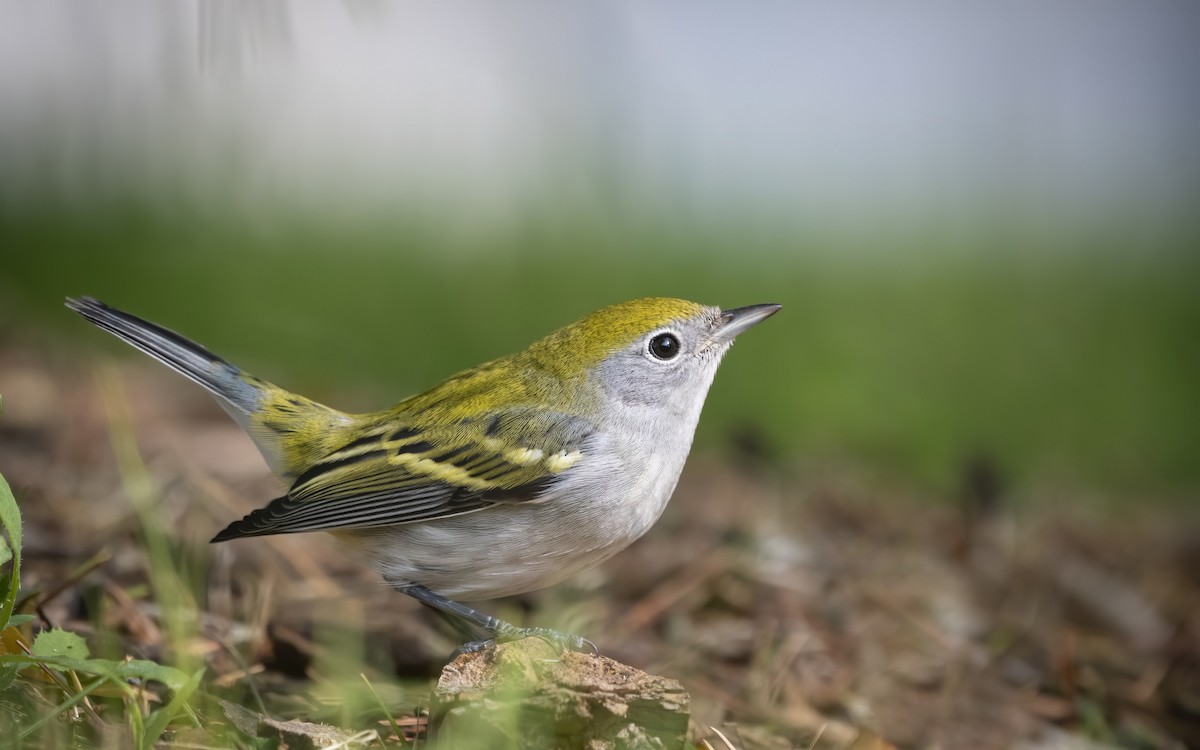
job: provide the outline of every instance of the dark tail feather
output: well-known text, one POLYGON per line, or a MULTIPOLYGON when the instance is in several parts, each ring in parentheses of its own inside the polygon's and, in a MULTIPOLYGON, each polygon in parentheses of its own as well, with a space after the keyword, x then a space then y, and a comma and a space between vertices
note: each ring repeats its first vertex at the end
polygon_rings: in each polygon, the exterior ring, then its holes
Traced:
POLYGON ((89 321, 158 360, 207 389, 241 414, 249 414, 258 407, 262 391, 242 376, 240 370, 198 344, 168 329, 107 305, 91 297, 82 297, 78 299, 67 298, 66 305, 89 321))

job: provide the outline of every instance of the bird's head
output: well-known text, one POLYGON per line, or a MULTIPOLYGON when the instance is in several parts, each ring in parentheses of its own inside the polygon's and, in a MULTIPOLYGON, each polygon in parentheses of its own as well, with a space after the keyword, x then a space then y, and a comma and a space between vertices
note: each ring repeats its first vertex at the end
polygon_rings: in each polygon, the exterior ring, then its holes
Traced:
POLYGON ((628 406, 660 406, 697 415, 722 357, 738 334, 780 310, 780 304, 763 304, 727 310, 672 298, 646 298, 613 305, 592 313, 533 344, 527 352, 537 366, 566 380, 584 378, 599 385, 610 400, 628 406))

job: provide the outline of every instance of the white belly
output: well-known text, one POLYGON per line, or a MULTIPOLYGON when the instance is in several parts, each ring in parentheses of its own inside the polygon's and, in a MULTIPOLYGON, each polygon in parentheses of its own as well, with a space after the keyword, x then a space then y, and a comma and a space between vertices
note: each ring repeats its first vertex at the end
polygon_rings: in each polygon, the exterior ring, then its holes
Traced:
POLYGON ((690 445, 690 432, 687 442, 665 457, 659 446, 627 446, 625 451, 605 450, 593 445, 557 486, 538 502, 500 504, 477 512, 426 522, 386 528, 337 531, 335 535, 365 556, 388 581, 417 583, 452 599, 477 600, 507 596, 551 586, 604 561, 644 534, 661 514, 677 482, 690 445), (608 461, 596 460, 596 456, 608 456, 608 461))

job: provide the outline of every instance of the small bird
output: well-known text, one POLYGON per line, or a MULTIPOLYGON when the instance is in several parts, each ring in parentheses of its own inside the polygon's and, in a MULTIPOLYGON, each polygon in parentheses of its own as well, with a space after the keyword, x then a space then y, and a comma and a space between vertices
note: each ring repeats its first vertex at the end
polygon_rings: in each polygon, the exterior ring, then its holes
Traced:
POLYGON ((780 304, 763 304, 726 310, 671 298, 642 299, 608 306, 546 336, 523 351, 468 369, 381 412, 345 414, 248 374, 179 334, 88 297, 66 300, 67 307, 207 389, 251 437, 275 474, 289 485, 287 493, 222 530, 213 540, 324 530, 360 553, 394 587, 440 612, 463 630, 503 641, 538 634, 579 650, 590 641, 541 628, 521 628, 481 613, 460 602, 509 596, 550 586, 606 560, 644 534, 660 516, 677 483, 691 445, 702 406, 721 359, 737 335, 780 310, 780 304))

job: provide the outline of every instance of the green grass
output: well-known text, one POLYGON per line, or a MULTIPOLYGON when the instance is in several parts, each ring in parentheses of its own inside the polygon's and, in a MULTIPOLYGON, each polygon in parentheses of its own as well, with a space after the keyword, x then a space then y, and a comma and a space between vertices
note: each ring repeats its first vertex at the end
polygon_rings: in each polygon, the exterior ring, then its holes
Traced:
POLYGON ((10 747, 87 747, 94 741, 89 737, 104 720, 105 704, 118 707, 116 725, 130 747, 151 748, 171 723, 187 716, 196 721, 188 702, 203 678, 204 669, 193 669, 190 673, 146 660, 94 658, 84 639, 74 633, 55 628, 43 630, 33 638, 28 628, 35 618, 30 614, 17 612, 20 587, 22 528, 19 509, 8 483, 0 475, 0 563, 5 577, 0 589, 0 701, 4 708, 0 729, 10 747), (146 708, 145 692, 164 689, 166 694, 157 708, 146 708))
POLYGON ((725 446, 729 435, 751 433, 784 465, 848 459, 949 491, 968 456, 987 454, 1018 484, 1063 479, 1121 494, 1132 490, 1187 491, 1200 481, 1200 396, 1199 297, 1190 237, 1159 240, 1073 235, 1015 240, 965 228, 954 242, 917 235, 850 240, 731 226, 717 232, 670 225, 607 225, 591 217, 536 220, 498 236, 465 241, 428 219, 408 217, 357 224, 311 217, 255 217, 156 211, 134 203, 93 210, 27 210, 2 216, 2 240, 8 251, 0 287, 8 320, 0 335, 34 338, 50 328, 86 360, 102 347, 131 356, 60 309, 63 295, 90 294, 179 330, 260 376, 348 409, 375 409, 484 359, 507 353, 594 307, 644 294, 676 295, 729 306, 768 301, 784 303, 783 312, 735 346, 713 388, 698 437, 700 446, 725 446))
MULTIPOLYGON (((103 605, 92 602, 89 639, 70 631, 48 627, 32 610, 40 612, 44 591, 23 591, 19 588, 22 544, 21 515, 11 489, 0 475, 0 701, 0 734, 5 748, 39 750, 78 748, 150 750, 166 739, 185 747, 276 748, 280 745, 259 722, 284 710, 278 697, 266 706, 251 677, 228 687, 215 683, 197 649, 210 641, 201 631, 208 571, 193 562, 207 553, 183 549, 184 543, 166 532, 162 517, 161 491, 140 458, 119 385, 111 378, 104 386, 111 436, 125 495, 135 504, 139 523, 137 553, 143 557, 149 586, 126 590, 126 596, 158 606, 156 621, 163 632, 162 655, 155 660, 129 657, 130 649, 154 647, 154 643, 136 643, 137 637, 115 632, 103 614, 103 605), (106 652, 106 659, 93 654, 93 645, 106 652)), ((376 729, 392 712, 380 696, 380 689, 396 698, 407 694, 390 675, 369 681, 364 671, 374 671, 355 644, 363 638, 361 622, 343 611, 339 633, 318 634, 317 641, 326 662, 313 667, 323 689, 335 696, 328 702, 339 709, 326 719, 357 729, 345 730, 313 724, 291 728, 293 742, 301 735, 336 736, 347 749, 409 746, 376 729)), ((311 690, 301 699, 312 702, 302 713, 310 721, 318 714, 319 690, 311 690)), ((65 584, 73 587, 96 565, 86 565, 65 584)), ((100 554, 98 563, 112 555, 100 554)))

